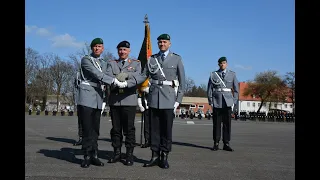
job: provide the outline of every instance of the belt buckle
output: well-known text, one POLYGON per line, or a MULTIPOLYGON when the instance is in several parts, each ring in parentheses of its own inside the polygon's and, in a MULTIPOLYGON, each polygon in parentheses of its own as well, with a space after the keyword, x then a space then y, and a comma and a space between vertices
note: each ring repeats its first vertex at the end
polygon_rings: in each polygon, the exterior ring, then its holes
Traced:
POLYGON ((124 90, 123 89, 119 89, 119 93, 124 93, 124 90))

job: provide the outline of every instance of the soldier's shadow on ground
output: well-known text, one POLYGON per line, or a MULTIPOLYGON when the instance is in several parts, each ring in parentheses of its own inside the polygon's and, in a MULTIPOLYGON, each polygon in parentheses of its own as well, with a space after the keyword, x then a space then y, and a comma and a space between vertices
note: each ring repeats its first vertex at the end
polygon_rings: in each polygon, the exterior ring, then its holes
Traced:
POLYGON ((70 144, 73 144, 77 141, 74 139, 63 138, 55 137, 46 137, 46 139, 54 141, 62 142, 70 144))
MULTIPOLYGON (((207 147, 193 144, 189 143, 179 142, 172 142, 172 144, 176 145, 185 146, 199 148, 207 149, 212 150, 212 147, 207 147)), ((111 139, 107 138, 100 138, 102 139, 97 139, 99 140, 111 142, 111 139)), ((139 148, 138 146, 140 146, 140 143, 136 143, 136 147, 139 148)), ((124 144, 124 141, 123 142, 124 144)))
POLYGON ((80 155, 83 154, 81 150, 80 149, 66 148, 61 148, 60 150, 56 150, 40 149, 37 153, 43 154, 44 156, 58 159, 73 163, 78 164, 80 164, 82 160, 77 158, 76 159, 76 155, 80 155))
MULTIPOLYGON (((189 143, 179 142, 172 142, 172 144, 176 145, 192 147, 199 148, 207 149, 211 150, 213 148, 211 147, 207 147, 193 144, 189 143)), ((46 139, 53 140, 53 141, 57 141, 66 143, 73 144, 77 141, 73 139, 62 138, 56 137, 46 137, 46 139)), ((104 141, 111 142, 111 139, 107 138, 101 138, 97 139, 100 141, 104 141)), ((136 142, 136 146, 138 146, 141 144, 137 143, 136 142)), ((123 142, 124 144, 124 141, 123 142)))
MULTIPOLYGON (((83 151, 81 149, 67 148, 62 148, 59 150, 54 150, 42 149, 37 152, 38 153, 42 154, 47 157, 54 158, 66 161, 72 163, 78 164, 80 165, 83 159, 82 158, 80 159, 75 156, 79 155, 83 155, 83 151)), ((113 153, 113 151, 101 150, 99 150, 98 155, 99 158, 107 161, 112 157, 113 153)), ((134 162, 143 164, 148 162, 149 161, 145 160, 138 158, 135 155, 134 157, 134 162)), ((125 155, 123 152, 121 155, 121 161, 124 165, 125 161, 125 155)))
MULTIPOLYGON (((37 152, 43 154, 47 157, 49 157, 67 161, 73 163, 79 164, 83 161, 80 159, 76 158, 76 155, 83 155, 83 150, 82 152, 81 147, 77 149, 71 148, 62 148, 59 150, 52 150, 42 149, 37 152)), ((108 161, 113 155, 113 151, 101 150, 99 150, 98 155, 99 159, 103 159, 108 161)), ((46 137, 46 139, 61 142, 72 144, 76 142, 76 140, 66 138, 52 137, 46 137)), ((134 156, 134 162, 144 164, 142 163, 146 163, 149 161, 141 159, 134 156)), ((107 138, 99 138, 98 140, 106 141, 111 143, 111 139, 107 138)), ((121 162, 124 163, 125 157, 125 153, 120 154, 122 158, 121 162)), ((126 151, 122 147, 122 151, 126 151)))
POLYGON ((211 150, 212 148, 213 147, 209 147, 197 145, 189 143, 179 142, 172 142, 172 144, 176 145, 185 146, 199 148, 207 149, 211 150))

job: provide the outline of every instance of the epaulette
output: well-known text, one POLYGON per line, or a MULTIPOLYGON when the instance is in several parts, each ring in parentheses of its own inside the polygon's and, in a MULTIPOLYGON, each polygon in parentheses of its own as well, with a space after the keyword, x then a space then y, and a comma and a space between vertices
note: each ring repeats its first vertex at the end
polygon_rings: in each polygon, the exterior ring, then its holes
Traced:
POLYGON ((159 54, 154 54, 150 56, 153 57, 153 58, 157 56, 159 54))
POLYGON ((140 62, 140 60, 136 59, 130 59, 131 61, 135 61, 140 62))
POLYGON ((235 73, 235 72, 229 69, 229 72, 235 73))
POLYGON ((181 56, 175 53, 171 53, 175 55, 179 56, 181 56))

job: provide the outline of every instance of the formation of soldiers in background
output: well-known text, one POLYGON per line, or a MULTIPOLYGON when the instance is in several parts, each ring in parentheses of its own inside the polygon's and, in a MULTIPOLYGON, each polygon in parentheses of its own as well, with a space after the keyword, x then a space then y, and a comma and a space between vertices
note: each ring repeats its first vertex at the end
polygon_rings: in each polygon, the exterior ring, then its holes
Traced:
POLYGON ((242 120, 248 120, 246 119, 252 120, 265 121, 284 122, 295 122, 295 114, 293 113, 278 110, 278 111, 260 112, 258 113, 256 112, 242 111, 241 110, 239 119, 242 120))
MULTIPOLYGON (((52 115, 52 116, 56 116, 60 111, 60 115, 63 116, 67 115, 69 116, 73 116, 75 109, 73 105, 67 106, 61 106, 59 110, 56 105, 52 106, 50 106, 46 105, 44 111, 45 115, 48 116, 51 111, 52 115)), ((36 104, 35 109, 31 103, 28 108, 28 111, 29 115, 32 115, 32 112, 35 111, 36 113, 36 115, 40 115, 41 111, 41 106, 36 104)))
MULTIPOLYGON (((239 114, 237 110, 233 113, 233 119, 236 120, 253 120, 264 121, 287 122, 295 122, 295 114, 293 113, 283 111, 267 112, 262 111, 258 113, 257 112, 241 111, 239 114)), ((203 109, 199 109, 195 112, 192 107, 188 110, 184 108, 179 108, 181 109, 177 109, 175 116, 176 118, 180 117, 182 119, 191 119, 196 118, 201 120, 203 118, 210 120, 212 116, 212 112, 208 108, 204 113, 203 109)), ((75 113, 75 109, 73 105, 67 106, 63 106, 62 105, 60 109, 57 109, 56 105, 52 106, 48 106, 47 104, 44 111, 46 116, 50 115, 50 113, 54 116, 56 116, 59 112, 61 116, 66 116, 64 115, 73 116, 75 113)), ((36 105, 34 108, 33 105, 29 105, 29 115, 33 115, 32 114, 34 111, 36 115, 40 115, 41 111, 41 109, 40 105, 36 105)), ((104 117, 110 117, 110 111, 108 106, 106 106, 102 113, 103 118, 104 117)), ((139 111, 138 108, 137 111, 139 111)))

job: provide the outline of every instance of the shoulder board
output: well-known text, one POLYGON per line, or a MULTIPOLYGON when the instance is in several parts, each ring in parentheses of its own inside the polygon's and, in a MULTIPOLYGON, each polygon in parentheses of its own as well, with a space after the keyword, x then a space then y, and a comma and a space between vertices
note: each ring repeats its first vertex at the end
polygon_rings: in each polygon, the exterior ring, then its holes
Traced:
POLYGON ((159 54, 154 54, 150 56, 153 57, 153 58, 157 56, 159 54))
POLYGON ((117 61, 116 62, 119 60, 109 60, 109 62, 117 61))
POLYGON ((234 71, 230 70, 229 71, 229 72, 236 73, 234 71))
POLYGON ((175 55, 179 56, 181 56, 175 53, 171 53, 175 55))
POLYGON ((85 55, 85 56, 82 57, 84 58, 90 58, 90 56, 89 55, 85 55))
POLYGON ((140 61, 140 60, 135 59, 131 59, 131 61, 141 62, 140 61))

